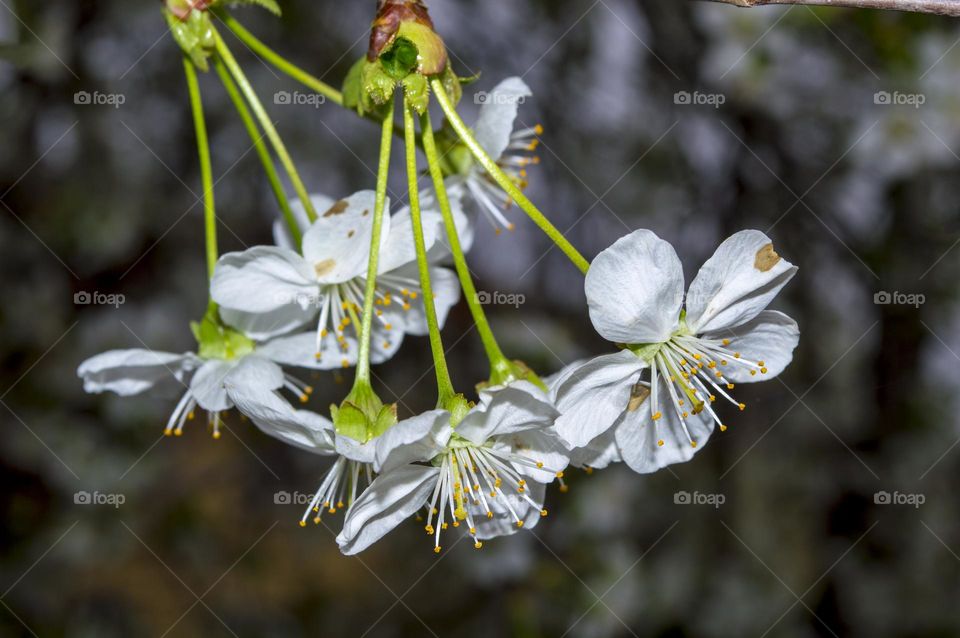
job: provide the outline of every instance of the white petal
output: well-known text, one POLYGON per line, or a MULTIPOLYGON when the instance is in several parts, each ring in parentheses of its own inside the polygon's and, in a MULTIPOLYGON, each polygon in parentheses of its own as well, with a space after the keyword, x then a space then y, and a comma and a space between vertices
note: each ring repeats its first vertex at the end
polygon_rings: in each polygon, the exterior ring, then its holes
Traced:
POLYGON ((683 298, 683 273, 680 261, 671 245, 650 231, 641 229, 621 238, 595 258, 586 276, 585 287, 591 321, 599 334, 610 342, 631 344, 664 342, 678 327, 678 320, 683 298))
MULTIPOLYGON (((274 221, 273 230, 274 243, 278 246, 296 251, 299 249, 293 243, 286 220, 282 217, 274 221)), ((298 198, 294 198, 289 203, 293 216, 300 230, 301 236, 309 229, 310 223, 304 207, 298 198)), ((310 200, 315 210, 319 213, 327 211, 335 202, 332 198, 319 194, 310 194, 310 200)))
POLYGON ((710 336, 717 338, 730 338, 728 349, 740 353, 743 358, 754 362, 762 361, 767 370, 766 375, 758 372, 754 375, 750 375, 749 368, 733 364, 726 366, 723 371, 726 378, 734 382, 752 382, 768 380, 778 376, 793 359, 793 351, 799 343, 799 329, 795 321, 786 315, 777 311, 764 310, 750 321, 733 329, 718 332, 710 336))
MULTIPOLYGON (((413 236, 412 218, 409 207, 405 207, 392 216, 389 233, 384 244, 379 260, 379 273, 384 273, 392 271, 408 264, 416 264, 416 254, 413 236)), ((438 232, 441 228, 442 220, 438 213, 424 209, 421 213, 425 245, 425 250, 429 251, 436 241, 438 232)))
POLYGON ((223 307, 220 308, 220 318, 228 325, 239 330, 251 339, 258 340, 264 340, 279 335, 285 334, 312 321, 316 316, 317 312, 313 305, 304 310, 299 304, 288 304, 270 312, 258 313, 248 313, 223 307))
POLYGON ((275 338, 257 347, 257 353, 283 365, 319 370, 334 370, 352 366, 356 364, 358 352, 357 343, 352 334, 345 336, 344 343, 346 350, 331 333, 321 339, 319 357, 317 357, 316 332, 310 331, 275 338))
POLYGON ((352 438, 338 433, 335 437, 335 446, 337 453, 353 461, 365 463, 373 463, 375 460, 376 448, 376 439, 364 442, 358 441, 352 438))
POLYGON ((85 392, 98 393, 110 391, 123 396, 128 396, 138 394, 154 387, 159 383, 167 385, 183 385, 187 376, 197 365, 196 356, 191 353, 178 354, 152 351, 144 349, 128 349, 107 351, 84 361, 77 370, 78 376, 83 379, 85 392))
POLYGON ((228 372, 224 382, 227 385, 238 388, 261 388, 269 390, 275 390, 281 388, 284 383, 284 373, 280 366, 261 354, 255 353, 242 357, 228 372))
POLYGON ((309 411, 295 409, 276 392, 264 388, 236 387, 230 385, 228 376, 226 387, 228 394, 238 410, 249 418, 264 433, 296 447, 319 454, 329 455, 333 453, 333 425, 328 419, 309 411))
POLYGON ((554 382, 551 395, 560 414, 555 424, 556 431, 569 445, 570 449, 582 447, 608 430, 628 406, 633 385, 638 379, 639 372, 648 365, 628 349, 614 354, 600 356, 572 370, 565 370, 562 377, 554 382))
POLYGON ((772 252, 772 242, 764 233, 754 230, 744 230, 733 235, 722 243, 711 258, 704 264, 691 284, 687 297, 687 325, 696 333, 713 332, 745 323, 754 317, 768 305, 780 290, 796 274, 797 268, 772 252))
MULTIPOLYGON (((634 471, 642 474, 651 473, 669 465, 688 461, 705 446, 713 430, 714 422, 705 411, 690 417, 686 421, 691 437, 697 444, 694 448, 683 430, 679 419, 675 413, 665 410, 663 418, 652 422, 649 406, 648 400, 645 405, 633 412, 626 411, 615 426, 615 438, 624 462, 634 471), (661 440, 665 443, 661 446, 657 443, 661 440)), ((669 397, 663 388, 662 404, 668 406, 669 397)))
POLYGON ((425 466, 409 465, 378 476, 362 495, 353 503, 346 514, 343 529, 337 537, 338 546, 345 555, 354 555, 364 550, 411 516, 425 504, 436 483, 439 472, 438 468, 425 466))
POLYGON ((448 442, 453 431, 449 424, 451 414, 444 410, 432 410, 408 419, 402 420, 382 434, 376 441, 374 468, 377 472, 388 472, 401 466, 419 461, 427 462, 441 452, 448 442))
POLYGON ((208 360, 199 367, 190 382, 190 392, 197 401, 201 408, 209 412, 217 412, 227 410, 233 407, 233 402, 229 397, 224 384, 227 377, 236 365, 238 361, 208 360))
POLYGON ((304 308, 317 301, 318 289, 312 265, 295 252, 272 246, 256 246, 245 251, 225 254, 218 260, 211 283, 211 295, 215 302, 224 307, 251 313, 271 312, 297 302, 304 308))
MULTIPOLYGON (((463 178, 459 176, 451 176, 445 181, 451 212, 458 235, 461 250, 465 253, 469 252, 473 244, 475 232, 474 222, 464 211, 463 200, 463 188, 457 185, 463 178)), ((439 227, 435 243, 428 253, 429 263, 448 263, 452 253, 447 233, 439 209, 424 208, 424 220, 431 216, 435 216, 439 222, 439 227)), ((436 202, 431 206, 437 206, 436 202)))
POLYGON ((486 100, 481 106, 479 116, 474 129, 476 139, 488 154, 495 160, 499 159, 508 146, 519 107, 533 93, 520 77, 512 77, 504 80, 486 95, 486 100))
POLYGON ((528 458, 534 462, 543 464, 541 468, 520 463, 514 463, 513 468, 522 475, 535 481, 546 484, 551 482, 556 478, 556 474, 563 471, 569 463, 570 454, 560 439, 552 430, 529 430, 496 437, 492 447, 496 449, 505 449, 514 454, 528 458))
POLYGON ((558 413, 544 392, 529 382, 521 381, 506 386, 480 393, 480 402, 455 428, 456 434, 480 446, 494 436, 502 436, 527 430, 546 428, 553 424, 558 413))
POLYGON ((621 462, 622 458, 615 437, 615 430, 611 428, 601 435, 589 442, 586 446, 575 449, 570 452, 570 464, 579 468, 587 467, 597 469, 603 469, 614 463, 621 462))
MULTIPOLYGON (((342 283, 366 273, 368 263, 375 205, 375 193, 371 191, 360 191, 336 203, 326 211, 318 211, 320 216, 303 237, 302 252, 305 259, 314 269, 317 281, 328 284, 342 283)), ((390 214, 384 214, 381 239, 381 250, 390 232, 390 214)), ((389 211, 389 201, 385 208, 389 211)))

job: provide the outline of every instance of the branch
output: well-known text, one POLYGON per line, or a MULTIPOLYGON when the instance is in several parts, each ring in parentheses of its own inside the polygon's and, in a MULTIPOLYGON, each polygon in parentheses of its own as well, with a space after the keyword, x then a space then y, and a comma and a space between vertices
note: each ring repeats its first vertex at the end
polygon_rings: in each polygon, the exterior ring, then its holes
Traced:
POLYGON ((708 0, 734 5, 738 7, 747 8, 768 5, 810 5, 870 9, 882 9, 909 12, 926 13, 939 15, 960 17, 960 1, 956 0, 708 0))

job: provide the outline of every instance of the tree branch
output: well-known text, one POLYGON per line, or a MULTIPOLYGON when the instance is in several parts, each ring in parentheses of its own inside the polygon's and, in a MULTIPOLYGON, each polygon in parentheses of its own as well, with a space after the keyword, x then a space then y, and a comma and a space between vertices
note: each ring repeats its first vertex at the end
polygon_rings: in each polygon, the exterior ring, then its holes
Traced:
POLYGON ((960 0, 707 0, 709 1, 725 3, 744 8, 768 5, 810 5, 870 9, 882 9, 909 12, 926 13, 939 15, 960 17, 960 0))

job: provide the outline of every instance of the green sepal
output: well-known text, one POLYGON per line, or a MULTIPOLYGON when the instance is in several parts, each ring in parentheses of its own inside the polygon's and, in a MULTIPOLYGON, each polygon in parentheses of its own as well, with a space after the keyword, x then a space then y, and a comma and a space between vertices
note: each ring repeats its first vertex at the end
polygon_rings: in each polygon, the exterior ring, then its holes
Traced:
POLYGON ((243 334, 222 324, 216 309, 211 307, 200 322, 191 322, 190 327, 193 334, 198 343, 198 355, 203 359, 211 359, 230 360, 247 355, 255 350, 255 342, 243 334))
POLYGON ((384 69, 380 60, 365 63, 362 69, 361 81, 362 85, 361 102, 361 108, 365 111, 371 111, 390 102, 393 96, 397 83, 396 79, 384 69))
POLYGON ((439 164, 444 177, 456 175, 466 175, 475 163, 473 156, 469 149, 462 141, 449 122, 445 121, 443 126, 435 132, 435 140, 440 157, 439 164))
POLYGON ((429 105, 429 86, 425 76, 418 74, 412 74, 404 78, 401 83, 403 87, 405 96, 408 102, 415 111, 420 115, 426 112, 429 105))
POLYGON ((337 433, 354 439, 360 442, 365 443, 381 435, 388 429, 397 423, 396 404, 384 404, 374 391, 367 381, 357 381, 349 394, 339 406, 331 405, 331 416, 337 433))
POLYGON ((173 37, 180 47, 198 69, 204 72, 209 70, 208 58, 212 55, 215 47, 215 40, 213 28, 209 13, 205 11, 192 10, 183 21, 164 6, 162 12, 173 37))
POLYGON ((397 37, 389 47, 378 57, 384 71, 397 81, 401 81, 409 75, 417 71, 419 63, 418 49, 414 42, 405 37, 397 37))

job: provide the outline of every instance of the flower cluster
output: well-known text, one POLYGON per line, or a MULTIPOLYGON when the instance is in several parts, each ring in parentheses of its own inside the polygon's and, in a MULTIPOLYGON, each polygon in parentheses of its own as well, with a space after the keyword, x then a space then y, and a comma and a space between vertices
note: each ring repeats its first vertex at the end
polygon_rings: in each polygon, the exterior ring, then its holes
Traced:
MULTIPOLYGON (((375 188, 339 198, 316 195, 278 201, 283 215, 274 226, 274 244, 221 255, 208 252, 210 305, 202 321, 192 324, 197 352, 177 354, 138 350, 110 351, 86 360, 77 371, 87 391, 133 395, 181 385, 180 396, 164 431, 179 436, 198 410, 204 410, 214 439, 220 436, 223 412, 236 409, 267 435, 332 460, 299 524, 345 512, 337 543, 344 554, 358 554, 402 523, 416 518, 440 554, 445 530, 462 527, 477 549, 488 539, 531 528, 546 514, 546 487, 562 481, 567 467, 602 468, 619 461, 641 475, 689 459, 745 405, 736 399, 736 384, 771 379, 789 365, 800 334, 794 320, 767 307, 796 271, 761 231, 744 230, 723 241, 684 293, 683 265, 671 246, 649 230, 638 230, 618 240, 588 264, 523 194, 541 127, 515 127, 519 106, 532 93, 520 78, 509 78, 488 93, 474 127, 465 125, 455 110, 461 80, 452 75, 440 40, 423 34, 432 27, 421 2, 382 2, 371 56, 362 60, 356 110, 382 117, 380 169, 375 188), (589 317, 598 334, 610 342, 609 351, 544 377, 502 353, 479 302, 464 255, 473 245, 474 227, 484 218, 497 230, 514 228, 505 213, 515 204, 546 232, 584 273, 589 317), (406 338, 428 337, 437 377, 437 409, 400 419, 395 405, 385 404, 372 389, 370 367, 396 356, 406 338), (479 382, 476 401, 453 390, 440 333, 451 308, 463 299, 469 307, 490 363, 490 377, 479 382), (304 407, 313 391, 295 371, 355 368, 353 389, 326 416, 304 407), (391 214, 386 182, 396 125, 386 100, 402 93, 409 204, 391 214), (436 133, 421 102, 433 95, 448 119, 436 133), (432 185, 419 187, 418 151, 425 153, 432 185), (428 42, 433 57, 412 56, 428 42), (419 140, 415 130, 415 113, 421 118, 419 140)), ((225 72, 239 73, 216 33, 212 64, 225 72)), ((207 140, 199 117, 198 140, 207 140)))

